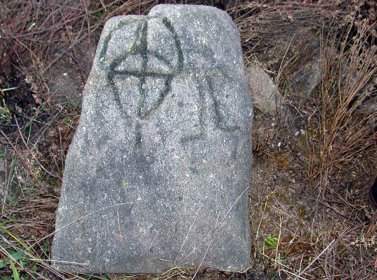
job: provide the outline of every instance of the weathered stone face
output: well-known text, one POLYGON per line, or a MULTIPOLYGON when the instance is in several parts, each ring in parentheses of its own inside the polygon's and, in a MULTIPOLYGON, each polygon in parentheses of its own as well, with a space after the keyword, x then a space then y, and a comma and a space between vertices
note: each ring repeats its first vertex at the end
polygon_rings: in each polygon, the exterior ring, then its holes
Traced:
POLYGON ((225 270, 242 271, 249 266, 251 245, 248 217, 248 190, 250 183, 251 147, 250 136, 252 109, 244 72, 238 31, 226 13, 212 7, 175 5, 158 5, 146 16, 123 16, 110 19, 104 27, 90 75, 85 88, 82 113, 80 123, 68 153, 52 251, 54 267, 67 271, 107 273, 157 273, 173 267, 207 266, 225 270))

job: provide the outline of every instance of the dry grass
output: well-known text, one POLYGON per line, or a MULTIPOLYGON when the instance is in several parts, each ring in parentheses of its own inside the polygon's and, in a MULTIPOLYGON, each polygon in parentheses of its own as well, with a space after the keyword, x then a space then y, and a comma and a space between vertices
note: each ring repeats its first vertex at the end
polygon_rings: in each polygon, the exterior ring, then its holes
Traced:
MULTIPOLYGON (((374 22, 361 17, 354 11, 343 10, 334 12, 339 7, 330 5, 327 15, 320 12, 323 7, 317 5, 313 14, 320 13, 324 21, 332 24, 317 30, 315 19, 306 18, 301 24, 315 20, 313 25, 304 25, 313 33, 317 32, 320 41, 321 81, 310 97, 291 92, 284 83, 294 69, 301 65, 308 54, 304 43, 298 43, 296 38, 302 30, 298 27, 275 26, 277 33, 286 30, 287 40, 282 41, 285 45, 272 54, 273 58, 269 60, 263 54, 246 57, 251 60, 259 60, 269 71, 297 118, 303 120, 305 134, 290 138, 291 130, 270 124, 279 120, 269 120, 257 115, 254 135, 255 147, 258 156, 253 174, 255 193, 252 189, 252 206, 251 213, 255 238, 255 257, 259 257, 261 269, 275 269, 281 277, 292 279, 374 279, 376 275, 376 214, 368 201, 367 191, 377 173, 376 148, 377 112, 370 109, 376 96, 376 54, 374 30, 374 22), (294 52, 294 47, 301 48, 299 55, 294 52), (344 15, 340 20, 336 15, 344 15), (278 148, 277 143, 283 143, 278 148)), ((248 33, 249 38, 275 48, 271 39, 248 33)), ((300 7, 288 6, 288 11, 307 10, 309 6, 300 7)), ((269 26, 263 24, 256 33, 268 33, 269 26)), ((279 18, 272 6, 270 18, 279 18)), ((283 16, 274 23, 287 21, 283 16)))
POLYGON ((142 0, 116 1, 58 0, 27 1, 14 0, 0 4, 0 87, 1 91, 0 114, 1 129, 0 144, 2 148, 0 163, 3 187, 0 193, 2 202, 0 232, 0 279, 71 279, 190 279, 198 270, 175 268, 158 276, 113 276, 73 275, 56 271, 49 263, 51 239, 54 229, 54 222, 66 152, 79 119, 80 109, 52 98, 49 87, 51 71, 62 60, 70 61, 84 82, 89 70, 80 60, 79 47, 84 41, 96 41, 102 26, 109 17, 122 14, 145 14, 156 3, 203 3, 227 10, 240 28, 246 66, 256 59, 267 69, 281 92, 306 124, 306 134, 293 141, 288 140, 290 131, 276 120, 272 121, 263 115, 256 115, 254 138, 257 154, 253 173, 254 183, 252 190, 250 214, 254 239, 254 264, 247 274, 231 274, 208 270, 198 271, 197 279, 376 279, 376 237, 375 214, 366 199, 367 185, 373 181, 371 174, 376 174, 376 134, 377 112, 365 114, 367 108, 376 97, 376 68, 375 27, 376 8, 371 0, 368 7, 365 1, 349 1, 314 3, 295 1, 163 1, 142 0), (292 71, 307 58, 301 40, 308 33, 320 37, 322 73, 321 83, 311 98, 300 98, 285 89, 285 81, 292 71))
POLYGON ((351 35, 351 28, 345 31, 344 35, 339 39, 333 37, 324 39, 322 50, 323 61, 322 80, 318 102, 314 108, 317 120, 311 128, 314 135, 314 141, 310 141, 311 151, 309 162, 309 172, 312 179, 319 178, 318 184, 322 187, 326 187, 336 171, 340 170, 344 173, 348 173, 365 158, 376 158, 377 124, 377 111, 368 112, 367 108, 362 106, 371 101, 371 97, 377 95, 377 49, 376 45, 371 45, 371 39, 368 35, 370 29, 377 28, 364 22, 358 29, 356 34, 351 35), (333 47, 338 46, 339 50, 333 47))

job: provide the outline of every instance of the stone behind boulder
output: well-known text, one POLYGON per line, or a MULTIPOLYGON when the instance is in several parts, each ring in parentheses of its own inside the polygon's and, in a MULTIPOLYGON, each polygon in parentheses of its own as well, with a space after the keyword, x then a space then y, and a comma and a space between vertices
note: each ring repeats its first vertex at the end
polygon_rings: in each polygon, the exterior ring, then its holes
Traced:
POLYGON ((252 107, 244 72, 239 34, 230 17, 224 12, 213 7, 176 5, 158 5, 153 8, 148 16, 121 16, 110 19, 104 27, 89 78, 85 87, 81 119, 67 157, 61 196, 57 213, 56 230, 52 250, 53 266, 64 271, 94 273, 158 273, 173 267, 201 266, 233 271, 241 271, 249 268, 251 247, 248 214, 248 192, 250 184, 252 107))
POLYGON ((253 98, 253 105, 264 113, 275 117, 278 113, 282 111, 284 103, 284 99, 279 92, 277 88, 274 84, 272 80, 266 72, 261 68, 256 65, 253 65, 246 69, 246 75, 251 95, 253 98))

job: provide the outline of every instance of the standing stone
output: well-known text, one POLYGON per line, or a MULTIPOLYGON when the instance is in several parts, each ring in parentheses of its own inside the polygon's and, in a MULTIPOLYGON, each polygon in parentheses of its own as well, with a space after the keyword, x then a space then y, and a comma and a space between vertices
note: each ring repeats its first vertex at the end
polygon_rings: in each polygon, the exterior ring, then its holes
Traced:
POLYGON ((68 154, 67 158, 52 250, 53 265, 63 271, 99 273, 157 273, 173 267, 205 266, 224 270, 239 271, 247 269, 250 263, 251 245, 248 216, 248 189, 250 184, 252 107, 244 72, 238 30, 226 13, 213 7, 176 5, 160 5, 154 7, 148 16, 121 16, 110 19, 104 27, 90 75, 85 88, 81 120, 68 154))

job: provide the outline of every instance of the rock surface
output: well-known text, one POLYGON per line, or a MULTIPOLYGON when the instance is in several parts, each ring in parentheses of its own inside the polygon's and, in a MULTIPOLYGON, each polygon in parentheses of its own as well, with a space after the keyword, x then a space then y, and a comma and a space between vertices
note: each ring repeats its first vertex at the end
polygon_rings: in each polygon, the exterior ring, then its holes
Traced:
POLYGON ((273 116, 282 111, 282 107, 284 103, 284 99, 278 91, 272 80, 266 72, 261 68, 256 65, 254 65, 247 68, 246 73, 250 92, 253 98, 253 102, 254 106, 266 114, 273 116))
POLYGON ((244 72, 238 31, 226 13, 210 6, 158 5, 153 8, 148 16, 121 16, 110 19, 104 27, 89 78, 85 87, 82 113, 80 123, 70 148, 67 158, 52 250, 53 266, 66 271, 98 273, 158 273, 173 267, 206 266, 224 270, 241 271, 249 268, 251 248, 248 214, 248 195, 250 183, 252 107, 244 72))

